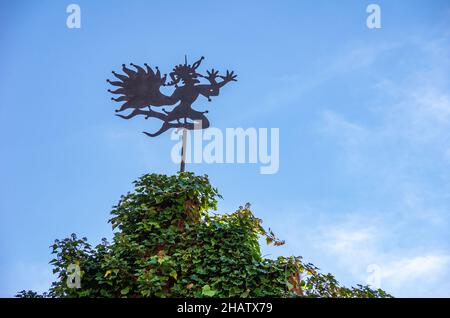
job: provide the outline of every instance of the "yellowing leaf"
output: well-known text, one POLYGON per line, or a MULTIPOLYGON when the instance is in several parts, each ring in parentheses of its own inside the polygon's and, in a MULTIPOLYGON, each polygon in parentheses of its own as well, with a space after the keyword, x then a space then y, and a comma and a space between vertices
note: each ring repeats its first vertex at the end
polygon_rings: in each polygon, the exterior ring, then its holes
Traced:
POLYGON ((175 279, 176 281, 177 279, 177 272, 174 271, 169 274, 169 275, 175 279))
POLYGON ((106 278, 107 276, 111 274, 112 270, 107 270, 105 273, 104 277, 106 278))

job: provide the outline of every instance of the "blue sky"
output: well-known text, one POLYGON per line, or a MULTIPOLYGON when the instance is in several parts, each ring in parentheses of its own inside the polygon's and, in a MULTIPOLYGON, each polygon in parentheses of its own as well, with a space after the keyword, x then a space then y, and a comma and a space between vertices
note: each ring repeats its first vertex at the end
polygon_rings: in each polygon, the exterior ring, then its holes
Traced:
POLYGON ((21 289, 47 290, 52 279, 49 246, 55 238, 63 238, 74 232, 96 244, 103 237, 110 238, 109 211, 122 194, 132 189, 131 182, 144 173, 176 173, 178 166, 169 159, 173 143, 169 133, 151 140, 139 132, 157 128, 157 122, 140 120, 124 121, 114 116, 115 104, 109 100, 105 79, 123 63, 158 65, 163 72, 182 62, 186 53, 189 58, 207 57, 200 69, 236 70, 239 81, 224 88, 220 96, 207 105, 212 126, 222 129, 229 127, 280 128, 280 171, 273 175, 259 175, 259 166, 252 164, 191 164, 188 169, 199 174, 207 174, 225 198, 219 204, 219 212, 231 212, 244 203, 251 202, 253 211, 287 243, 281 248, 264 248, 264 255, 300 255, 348 285, 366 282, 368 265, 375 264, 381 268, 381 287, 396 296, 443 297, 450 296, 450 49, 450 4, 446 1, 349 1, 332 1, 75 1, 81 8, 81 29, 67 29, 66 22, 68 1, 0 1, 0 128, 2 153, 0 163, 0 296, 11 296, 21 289), (366 6, 375 2, 381 6, 382 29, 366 28, 366 6))

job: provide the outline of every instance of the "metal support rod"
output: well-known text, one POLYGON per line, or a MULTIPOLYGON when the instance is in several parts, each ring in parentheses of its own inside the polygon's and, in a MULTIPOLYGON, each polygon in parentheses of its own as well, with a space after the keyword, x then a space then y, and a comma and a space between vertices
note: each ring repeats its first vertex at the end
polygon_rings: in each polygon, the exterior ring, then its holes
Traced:
POLYGON ((182 148, 181 153, 182 157, 180 165, 180 172, 184 172, 185 170, 186 151, 187 135, 187 129, 183 129, 182 142, 182 148))

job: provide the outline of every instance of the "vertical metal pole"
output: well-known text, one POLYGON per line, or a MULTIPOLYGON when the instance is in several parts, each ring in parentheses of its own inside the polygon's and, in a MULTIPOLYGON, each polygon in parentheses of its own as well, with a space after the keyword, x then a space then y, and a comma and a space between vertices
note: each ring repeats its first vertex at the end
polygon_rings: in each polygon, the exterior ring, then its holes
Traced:
POLYGON ((185 170, 186 151, 187 135, 187 129, 183 129, 182 142, 182 149, 181 153, 182 157, 180 165, 180 172, 184 172, 185 170))

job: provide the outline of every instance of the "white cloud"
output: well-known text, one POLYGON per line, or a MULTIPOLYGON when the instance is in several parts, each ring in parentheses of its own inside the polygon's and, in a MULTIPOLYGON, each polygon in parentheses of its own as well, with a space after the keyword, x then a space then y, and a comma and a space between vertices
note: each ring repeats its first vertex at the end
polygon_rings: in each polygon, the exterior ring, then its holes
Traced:
POLYGON ((345 254, 346 258, 351 259, 355 257, 368 259, 368 257, 372 256, 370 252, 366 247, 373 244, 375 240, 375 229, 371 227, 351 229, 345 229, 341 227, 338 228, 334 227, 328 227, 325 231, 325 235, 326 239, 323 243, 323 247, 333 254, 345 254), (365 253, 366 251, 370 253, 365 253))
POLYGON ((418 56, 417 66, 413 63, 410 70, 403 74, 396 74, 394 78, 383 76, 373 86, 375 94, 367 101, 361 100, 361 107, 366 109, 371 125, 348 119, 348 115, 329 109, 322 112, 322 118, 318 129, 321 134, 341 147, 336 159, 349 176, 365 178, 368 183, 376 184, 379 192, 383 191, 387 194, 395 194, 398 199, 394 208, 398 212, 402 210, 407 211, 409 215, 437 225, 447 225, 449 220, 448 205, 450 201, 448 195, 450 187, 446 181, 450 181, 450 88, 450 42, 446 39, 440 38, 428 40, 416 38, 402 43, 418 56))
POLYGON ((330 152, 339 168, 330 178, 351 179, 351 202, 344 202, 342 206, 332 206, 337 200, 329 202, 326 197, 307 213, 295 202, 301 217, 292 213, 291 222, 273 220, 286 240, 288 252, 300 251, 308 260, 333 273, 346 284, 364 283, 368 277, 367 266, 376 263, 382 270, 382 288, 396 296, 450 296, 450 256, 448 228, 450 221, 450 114, 450 44, 447 24, 423 35, 415 35, 396 43, 372 43, 334 56, 335 61, 321 61, 322 68, 315 74, 294 74, 281 78, 284 88, 268 93, 268 111, 289 105, 296 107, 304 94, 320 87, 322 92, 332 92, 327 86, 353 75, 370 80, 374 80, 359 102, 357 112, 344 105, 339 112, 333 104, 325 110, 318 105, 321 120, 317 125, 319 135, 338 146, 338 151, 330 152))
POLYGON ((449 268, 450 262, 450 254, 437 250, 424 252, 421 248, 413 248, 405 249, 394 244, 395 239, 394 231, 396 224, 383 223, 381 219, 373 220, 355 219, 355 215, 348 215, 345 220, 338 221, 334 220, 333 224, 323 225, 312 241, 313 246, 322 253, 331 255, 335 261, 335 265, 340 271, 349 273, 353 279, 349 279, 351 284, 366 283, 369 276, 367 269, 374 263, 379 269, 381 287, 395 296, 402 297, 416 297, 433 295, 438 296, 449 296, 444 291, 436 291, 436 286, 450 286, 445 279, 450 276, 449 268))
MULTIPOLYGON (((347 220, 324 226, 314 241, 317 248, 336 257, 336 263, 359 281, 364 280, 366 265, 377 264, 382 268, 382 287, 395 295, 404 296, 423 296, 427 295, 446 296, 450 295, 450 255, 446 229, 449 223, 449 216, 450 144, 450 42, 440 38, 428 41, 416 39, 406 44, 419 55, 421 68, 411 64, 411 70, 403 75, 395 74, 396 78, 381 77, 374 87, 380 99, 363 104, 372 118, 370 126, 361 122, 349 120, 345 114, 330 110, 323 111, 320 132, 341 147, 340 156, 336 157, 348 176, 364 178, 368 190, 372 186, 377 189, 368 196, 379 196, 379 207, 369 205, 365 208, 377 219, 365 220, 360 218, 351 222, 347 220), (441 236, 440 243, 431 238, 438 232, 441 236)), ((361 212, 346 217, 352 219, 361 212)))
POLYGON ((404 286, 414 286, 419 289, 422 288, 424 282, 433 283, 440 279, 446 274, 450 260, 450 255, 440 254, 429 254, 408 258, 402 258, 388 262, 382 267, 381 274, 382 279, 395 288, 400 288, 404 286))

